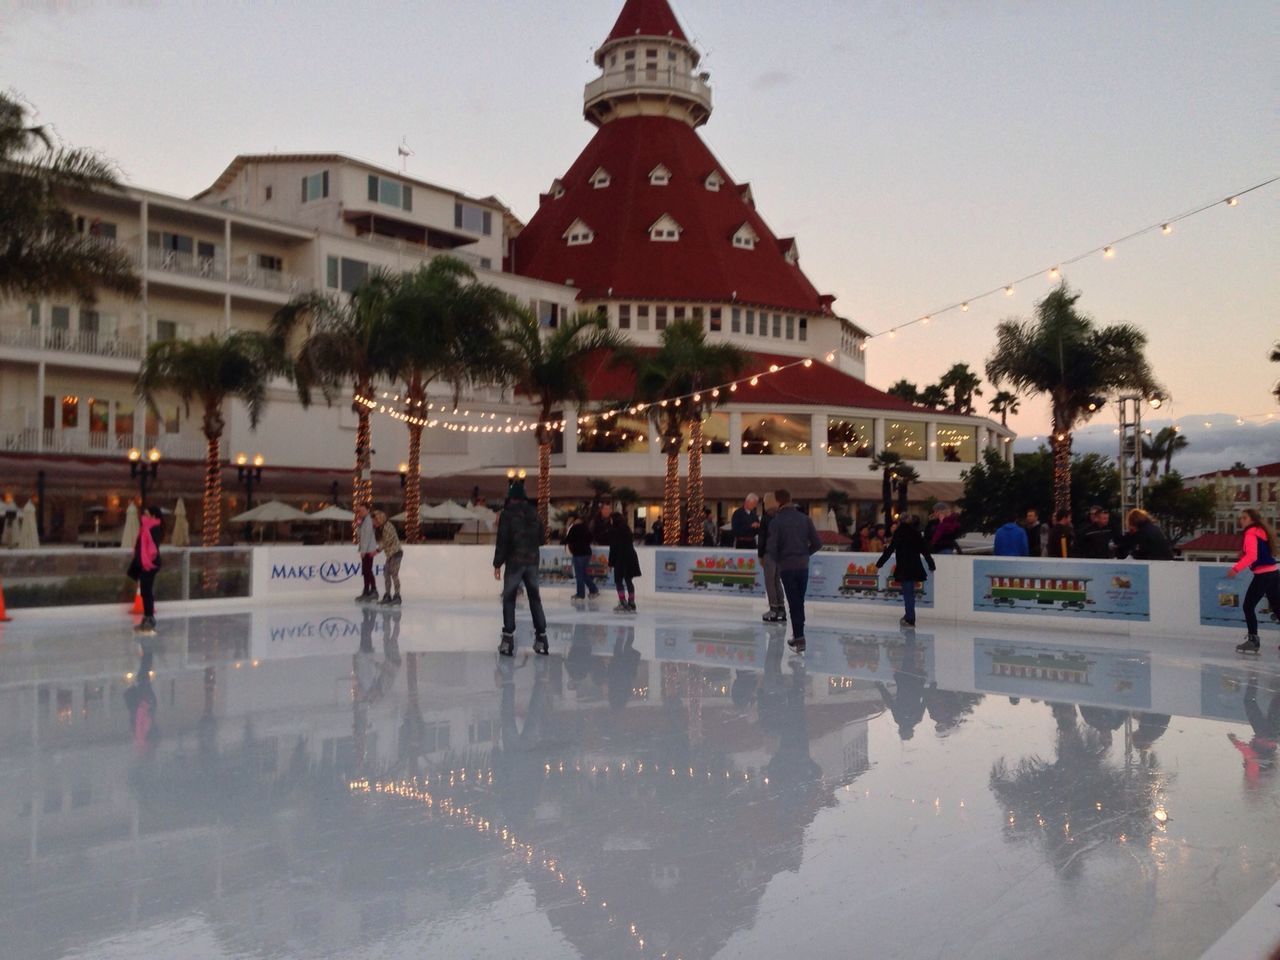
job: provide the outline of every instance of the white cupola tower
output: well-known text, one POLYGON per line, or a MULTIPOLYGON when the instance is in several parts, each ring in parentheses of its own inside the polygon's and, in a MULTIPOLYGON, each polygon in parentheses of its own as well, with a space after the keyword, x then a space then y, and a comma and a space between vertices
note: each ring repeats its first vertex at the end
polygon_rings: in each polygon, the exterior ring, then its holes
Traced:
POLYGON ((601 126, 616 118, 632 116, 658 116, 679 119, 696 128, 707 122, 713 108, 708 73, 697 71, 701 56, 685 35, 666 0, 627 0, 609 36, 595 53, 595 62, 604 71, 601 77, 586 85, 584 97, 584 116, 591 124, 601 126))

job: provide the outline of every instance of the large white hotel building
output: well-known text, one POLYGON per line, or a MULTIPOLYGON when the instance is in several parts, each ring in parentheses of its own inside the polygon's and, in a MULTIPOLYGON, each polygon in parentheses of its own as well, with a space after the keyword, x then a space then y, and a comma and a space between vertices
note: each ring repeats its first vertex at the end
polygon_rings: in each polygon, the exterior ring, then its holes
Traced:
MULTIPOLYGON (((785 483, 798 498, 820 499, 836 488, 867 504, 879 498, 880 483, 867 464, 877 450, 896 450, 920 474, 912 499, 957 497, 962 471, 990 447, 1008 455, 1012 433, 992 420, 913 407, 866 384, 865 331, 835 311, 833 296, 819 294, 801 269, 797 241, 772 234, 747 183, 735 183, 696 133, 712 112, 711 91, 695 50, 664 0, 629 0, 595 58, 602 74, 586 86, 584 116, 599 129, 579 157, 550 183, 527 225, 495 198, 473 196, 347 156, 332 154, 240 155, 209 188, 189 200, 134 187, 67 198, 80 230, 131 253, 143 283, 135 301, 105 293, 90 305, 59 297, 0 305, 0 495, 21 503, 42 488, 45 538, 74 542, 91 505, 106 508, 99 524, 110 526, 133 492, 126 451, 156 448, 163 454, 154 495, 162 502, 201 495, 204 446, 198 420, 170 401, 156 417, 134 398, 133 378, 150 343, 232 330, 264 330, 274 311, 301 291, 349 292, 375 266, 404 271, 445 253, 465 259, 480 278, 531 305, 548 328, 576 310, 604 310, 613 326, 642 346, 654 346, 668 321, 696 317, 713 340, 737 343, 754 354, 749 373, 810 356, 817 362, 764 378, 711 415, 704 430, 707 500, 725 509, 746 493, 785 483)), ((229 507, 242 498, 231 461, 238 451, 266 458, 260 497, 276 496, 301 504, 349 497, 356 422, 347 402, 301 408, 289 383, 274 386, 264 421, 252 432, 243 409, 232 404, 223 441, 229 507)), ((640 420, 616 424, 609 438, 587 430, 556 446, 554 493, 567 499, 585 495, 589 476, 637 488, 656 519, 665 463, 652 428, 640 420)), ((537 464, 533 435, 438 429, 425 431, 422 469, 426 499, 502 491, 508 469, 537 464)), ((399 497, 398 467, 408 452, 405 427, 386 415, 374 419, 375 497, 393 506, 399 497)), ((452 422, 501 425, 537 416, 524 400, 489 391, 469 398, 452 422)), ((602 364, 593 379, 593 400, 625 400, 626 379, 602 364)))

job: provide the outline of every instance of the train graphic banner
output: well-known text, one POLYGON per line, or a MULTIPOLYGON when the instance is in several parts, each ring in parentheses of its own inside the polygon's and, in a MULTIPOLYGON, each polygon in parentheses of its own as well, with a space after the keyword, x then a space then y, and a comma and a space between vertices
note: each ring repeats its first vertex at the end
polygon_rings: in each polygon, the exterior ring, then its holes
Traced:
POLYGON ((1151 706, 1151 662, 1149 651, 1104 649, 1069 645, 976 638, 974 644, 975 690, 1061 702, 1082 703, 1130 709, 1145 709, 1151 706))
MULTIPOLYGON (((1234 578, 1225 577, 1230 568, 1227 564, 1198 564, 1200 624, 1204 626, 1217 626, 1243 629, 1245 624, 1242 603, 1252 577, 1247 571, 1234 578)), ((1256 611, 1260 628, 1280 629, 1280 611, 1273 611, 1265 598, 1260 601, 1256 611)))
POLYGON ((973 608, 975 612, 1000 612, 1089 617, 1115 620, 1150 621, 1150 592, 1148 567, 1140 563, 1071 562, 1067 561, 1010 558, 999 560, 975 559, 973 566, 973 608))
MULTIPOLYGON (((556 545, 547 545, 539 548, 539 573, 541 586, 562 586, 575 587, 575 579, 572 567, 572 559, 567 547, 556 545)), ((597 587, 607 593, 611 592, 612 578, 608 563, 608 547, 594 547, 587 570, 597 587)))
MULTIPOLYGON (((655 589, 660 592, 699 593, 718 595, 764 597, 763 562, 754 551, 705 549, 660 550, 655 557, 655 589)), ((892 578, 894 564, 877 569, 876 554, 823 553, 811 557, 807 600, 901 605, 901 586, 892 578)), ((932 580, 917 586, 917 605, 928 608, 933 606, 932 580)))

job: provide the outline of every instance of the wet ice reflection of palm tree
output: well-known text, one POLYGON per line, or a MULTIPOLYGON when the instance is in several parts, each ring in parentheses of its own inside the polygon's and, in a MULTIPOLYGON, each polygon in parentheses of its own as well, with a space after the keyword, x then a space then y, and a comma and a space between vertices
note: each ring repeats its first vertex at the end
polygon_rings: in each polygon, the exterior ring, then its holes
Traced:
POLYGON ((1085 859, 1099 849, 1118 844, 1144 844, 1162 827, 1154 815, 1171 777, 1161 770, 1153 753, 1127 751, 1122 764, 1109 760, 1110 743, 1099 731, 1076 721, 1070 705, 1058 705, 1053 709, 1057 725, 1054 759, 1028 756, 1011 765, 1003 757, 993 765, 989 779, 990 790, 1006 812, 1005 838, 1010 841, 1031 841, 1039 843, 1055 871, 1064 878, 1079 878, 1085 859))

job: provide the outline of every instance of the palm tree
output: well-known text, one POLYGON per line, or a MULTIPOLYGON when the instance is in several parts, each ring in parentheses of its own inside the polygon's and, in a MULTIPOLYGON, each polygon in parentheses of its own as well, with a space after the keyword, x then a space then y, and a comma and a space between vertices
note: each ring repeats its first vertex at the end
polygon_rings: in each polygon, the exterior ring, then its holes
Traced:
POLYGON ((1080 297, 1063 283, 1037 304, 1035 321, 1008 319, 998 325, 996 347, 986 364, 987 378, 998 388, 1007 381, 1018 394, 1049 393, 1051 406, 1054 510, 1070 510, 1071 434, 1076 425, 1087 421, 1098 408, 1098 395, 1122 389, 1149 396, 1159 389, 1145 357, 1146 334, 1131 324, 1119 324, 1097 329, 1093 320, 1074 309, 1080 297))
POLYGON ((1001 390, 996 393, 989 403, 989 409, 991 413, 1000 415, 1002 426, 1007 427, 1007 419, 1010 414, 1017 414, 1021 408, 1017 395, 1011 392, 1001 390))
POLYGON ((1174 427, 1168 426, 1158 431, 1150 441, 1143 439, 1142 444, 1143 458, 1150 461, 1149 476, 1153 479, 1158 476, 1161 462, 1163 461, 1165 474, 1170 473, 1172 458, 1177 451, 1184 449, 1189 445, 1189 440, 1174 427))
POLYGON ((503 339, 511 355, 515 390, 540 407, 536 434, 539 456, 538 492, 538 513, 544 532, 548 530, 551 483, 552 415, 554 410, 564 404, 571 403, 580 408, 589 400, 590 390, 585 375, 586 364, 598 350, 613 351, 624 347, 624 337, 608 328, 605 315, 581 313, 545 335, 532 311, 521 311, 503 333, 503 339))
POLYGON ((935 410, 947 406, 949 401, 946 387, 940 383, 928 385, 919 391, 914 402, 919 405, 935 410))
POLYGON ((898 496, 897 515, 900 519, 907 513, 909 484, 920 481, 919 475, 913 467, 905 463, 899 463, 894 469, 894 478, 898 496))
POLYGON ((57 147, 45 127, 30 125, 25 106, 0 92, 0 299, 23 296, 34 297, 55 293, 72 293, 91 303, 102 288, 135 298, 140 293, 140 280, 126 251, 96 236, 78 234, 73 216, 62 204, 70 190, 119 190, 115 167, 88 150, 57 147))
POLYGON ((951 399, 946 408, 951 412, 961 414, 971 414, 973 410, 973 396, 982 396, 981 379, 965 363, 954 363, 939 380, 939 386, 952 392, 951 399))
POLYGON ((240 399, 246 404, 252 428, 257 426, 266 402, 267 386, 272 376, 285 372, 287 364, 276 343, 266 335, 254 332, 234 332, 208 336, 199 340, 172 340, 152 344, 142 362, 135 384, 136 394, 154 411, 158 410, 157 399, 164 393, 176 393, 189 414, 193 400, 202 406, 202 431, 207 441, 206 468, 202 519, 203 545, 216 546, 221 538, 221 474, 220 439, 225 426, 223 407, 228 398, 240 399))
POLYGON ((886 393, 913 404, 918 402, 919 396, 919 391, 915 384, 903 378, 898 380, 887 389, 886 393))
POLYGON ((832 488, 826 494, 825 501, 829 511, 834 514, 840 532, 845 532, 849 522, 849 509, 851 501, 849 494, 842 490, 832 488))
POLYGON ((620 511, 627 517, 629 527, 631 523, 631 518, 630 509, 640 502, 640 497, 639 493, 631 487, 624 486, 613 489, 612 494, 614 498, 618 503, 620 511))
MULTIPOLYGON (((1280 340, 1272 348, 1269 358, 1272 363, 1280 363, 1280 340)), ((1279 403, 1280 401, 1280 381, 1277 381, 1273 389, 1273 393, 1279 403)))
POLYGON ((690 426, 688 493, 689 542, 700 543, 703 506, 702 465, 702 421, 707 410, 724 402, 728 397, 713 388, 738 374, 747 363, 748 353, 730 344, 708 344, 700 321, 690 319, 669 324, 662 332, 659 349, 640 365, 637 377, 638 398, 660 430, 663 450, 667 457, 663 521, 665 543, 671 546, 680 542, 679 457, 683 424, 690 426))
POLYGON ((893 482, 897 471, 902 465, 902 459, 900 455, 891 451, 883 451, 874 455, 868 468, 873 472, 882 471, 882 509, 886 526, 891 525, 893 514, 893 482))
POLYGON ((352 505, 372 503, 370 405, 359 400, 373 396, 373 384, 385 366, 379 353, 378 337, 383 327, 398 278, 387 272, 374 270, 347 298, 316 293, 301 295, 279 310, 270 321, 270 334, 282 351, 294 340, 292 371, 302 406, 309 406, 314 390, 319 389, 326 402, 331 404, 337 391, 350 385, 357 425, 352 505))
POLYGON ((415 544, 421 537, 419 518, 421 495, 421 438, 428 410, 427 389, 435 381, 451 386, 455 406, 464 388, 510 382, 510 355, 502 341, 503 323, 519 316, 522 310, 510 296, 489 285, 478 283, 471 268, 457 258, 442 255, 397 280, 389 301, 385 322, 377 339, 388 377, 403 384, 403 412, 409 435, 408 466, 404 489, 406 540, 415 544))

